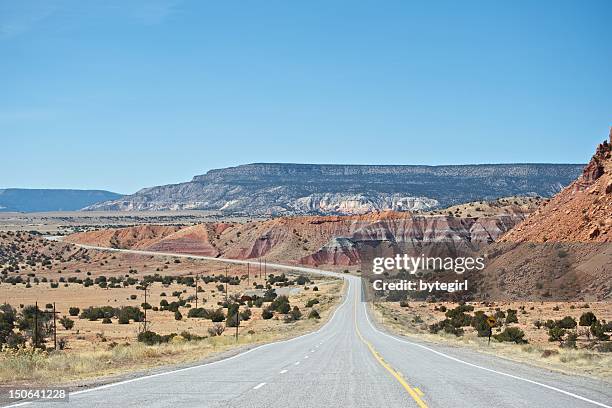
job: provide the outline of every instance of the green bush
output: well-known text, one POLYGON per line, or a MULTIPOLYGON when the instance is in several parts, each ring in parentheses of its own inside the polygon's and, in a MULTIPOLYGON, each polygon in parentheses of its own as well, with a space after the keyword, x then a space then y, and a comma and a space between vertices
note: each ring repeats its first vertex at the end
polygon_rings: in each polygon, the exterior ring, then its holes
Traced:
POLYGON ((180 311, 176 311, 174 314, 174 316, 175 320, 179 321, 182 320, 183 317, 180 311))
POLYGON ((247 308, 247 309, 244 310, 240 312, 240 319, 244 321, 246 321, 250 319, 252 315, 252 314, 251 310, 247 308))
POLYGON ((505 312, 507 312, 507 314, 505 322, 507 324, 513 323, 517 323, 519 322, 517 316, 517 310, 509 309, 505 312))
POLYGON ((566 316, 562 319, 557 321, 557 326, 563 329, 571 329, 576 328, 577 324, 575 319, 569 316, 566 316))
POLYGON ((272 318, 274 315, 272 311, 269 307, 267 307, 262 310, 262 319, 263 319, 267 320, 272 318))
POLYGON ((276 311, 282 314, 286 314, 290 312, 291 309, 289 301, 287 296, 279 296, 273 300, 270 306, 272 310, 276 311))
POLYGON ((580 326, 586 326, 590 327, 593 324, 597 322, 597 318, 596 318, 595 314, 589 311, 584 313, 580 316, 579 323, 580 326))
POLYGON ((596 322, 591 325, 590 330, 594 337, 602 341, 606 341, 610 339, 610 336, 605 333, 605 329, 600 322, 596 322))
POLYGON ((525 335, 523 331, 516 327, 506 327, 502 333, 492 336, 500 342, 513 342, 517 344, 523 344, 528 342, 524 338, 525 335))
POLYGON ((566 330, 558 326, 554 326, 548 329, 549 339, 547 339, 551 342, 556 341, 562 341, 566 333, 566 330))
POLYGON ((315 298, 316 299, 309 299, 306 304, 305 307, 309 308, 315 305, 320 303, 319 300, 315 298))
POLYGON ((63 316, 63 317, 59 319, 59 323, 67 330, 69 330, 73 328, 74 326, 74 321, 68 317, 67 316, 63 316))
POLYGON ((137 338, 139 342, 144 343, 148 345, 153 345, 168 342, 171 338, 177 336, 173 332, 172 334, 163 336, 156 333, 152 331, 145 331, 140 333, 139 333, 137 338))
POLYGON ((477 332, 478 337, 488 337, 491 332, 491 328, 487 322, 487 317, 484 312, 478 310, 472 318, 471 325, 477 332))
POLYGON ((288 323, 295 321, 300 320, 302 316, 302 314, 300 310, 297 306, 294 306, 292 310, 289 312, 285 318, 285 322, 288 323))
POLYGON ((80 311, 81 310, 77 307, 70 307, 69 310, 69 315, 74 317, 79 315, 80 311))

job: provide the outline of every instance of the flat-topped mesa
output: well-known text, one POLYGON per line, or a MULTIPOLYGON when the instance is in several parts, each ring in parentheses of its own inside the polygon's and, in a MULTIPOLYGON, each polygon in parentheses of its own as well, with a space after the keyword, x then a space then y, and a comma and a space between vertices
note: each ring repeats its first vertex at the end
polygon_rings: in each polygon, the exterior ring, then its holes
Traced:
POLYGON ((609 137, 610 141, 604 140, 604 142, 599 144, 595 152, 587 166, 584 169, 582 175, 582 179, 576 186, 576 190, 584 190, 590 186, 605 173, 605 163, 611 159, 612 155, 612 128, 611 126, 609 137))

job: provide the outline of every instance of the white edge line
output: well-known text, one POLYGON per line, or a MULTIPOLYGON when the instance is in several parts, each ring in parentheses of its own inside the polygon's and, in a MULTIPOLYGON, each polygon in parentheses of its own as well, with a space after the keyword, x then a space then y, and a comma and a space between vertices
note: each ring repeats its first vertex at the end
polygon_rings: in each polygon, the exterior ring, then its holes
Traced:
POLYGON ((420 344, 401 339, 378 330, 372 323, 369 318, 365 302, 363 301, 366 318, 371 328, 378 333, 382 335, 390 338, 396 341, 404 343, 421 348, 456 362, 461 363, 476 368, 522 381, 526 382, 546 388, 563 394, 589 403, 606 408, 612 408, 611 406, 598 402, 562 389, 532 380, 507 373, 488 368, 471 363, 449 355, 420 344))
MULTIPOLYGON (((227 358, 212 362, 164 372, 143 376, 131 379, 107 384, 100 386, 78 391, 70 392, 69 395, 72 396, 105 389, 130 383, 190 370, 206 366, 210 366, 226 362, 245 355, 259 349, 282 343, 290 342, 295 340, 316 334, 326 328, 332 321, 340 309, 345 306, 350 296, 351 284, 349 279, 343 275, 325 271, 321 271, 312 268, 294 267, 286 265, 269 263, 266 265, 280 269, 295 270, 321 275, 338 277, 344 279, 349 283, 344 300, 341 305, 336 308, 327 322, 316 331, 308 333, 292 338, 264 344, 227 358)), ((178 257, 197 259, 213 260, 223 262, 241 264, 257 264, 257 262, 199 256, 183 254, 160 253, 149 251, 127 250, 76 244, 67 242, 71 244, 88 249, 108 251, 114 252, 139 253, 146 255, 152 255, 178 257)), ((10 405, 2 406, 0 408, 10 408, 23 406, 38 402, 36 401, 26 401, 10 405)))
POLYGON ((267 383, 263 382, 259 384, 252 388, 255 390, 256 390, 262 387, 267 383))
POLYGON ((287 371, 289 370, 285 369, 281 371, 280 370, 280 374, 283 374, 289 372, 287 371))

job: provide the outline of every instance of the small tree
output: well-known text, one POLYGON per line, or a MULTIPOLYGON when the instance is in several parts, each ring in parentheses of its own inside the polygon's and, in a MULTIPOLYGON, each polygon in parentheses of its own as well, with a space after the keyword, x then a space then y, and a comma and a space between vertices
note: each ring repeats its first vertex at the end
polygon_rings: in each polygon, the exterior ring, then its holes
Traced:
POLYGON ((182 320, 183 317, 180 311, 177 310, 174 314, 175 321, 176 320, 178 321, 182 320))
POLYGON ((595 314, 589 311, 584 313, 580 316, 579 323, 580 326, 590 326, 597 322, 597 318, 596 318, 595 314))
POLYGON ((73 328, 74 326, 74 321, 68 317, 66 316, 64 316, 60 319, 59 320, 60 324, 65 328, 63 329, 69 330, 73 328))
POLYGON ((271 319, 274 315, 274 314, 271 309, 267 307, 262 310, 262 319, 266 320, 271 319))

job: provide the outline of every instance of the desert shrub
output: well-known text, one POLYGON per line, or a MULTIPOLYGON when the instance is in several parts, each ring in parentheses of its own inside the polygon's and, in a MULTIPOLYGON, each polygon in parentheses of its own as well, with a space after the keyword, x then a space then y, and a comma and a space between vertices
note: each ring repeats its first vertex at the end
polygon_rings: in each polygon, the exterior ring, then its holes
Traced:
POLYGON ((603 342, 598 344, 597 343, 596 350, 600 352, 605 352, 609 353, 612 352, 612 342, 605 341, 607 342, 603 342))
POLYGON ((506 324, 513 323, 518 323, 517 312, 517 310, 509 309, 505 312, 507 312, 507 314, 505 322, 506 324))
POLYGON ((240 312, 240 319, 244 321, 246 321, 250 319, 252 315, 252 311, 248 308, 240 312))
POLYGON ((473 311, 473 306, 467 305, 460 305, 455 308, 446 311, 445 315, 451 322, 453 327, 459 327, 470 326, 472 321, 472 317, 464 312, 473 311))
POLYGON ((47 309, 53 309, 53 304, 49 303, 47 303, 45 307, 47 309))
POLYGON ((96 320, 114 316, 117 310, 109 306, 98 307, 90 306, 82 311, 78 317, 82 319, 87 319, 91 321, 96 321, 96 320))
POLYGON ((314 309, 312 310, 311 310, 308 316, 308 319, 320 319, 320 315, 318 311, 314 309))
POLYGON ((442 331, 446 333, 453 334, 458 337, 463 335, 464 333, 463 329, 459 326, 457 321, 450 319, 445 319, 429 326, 429 331, 434 334, 442 331))
POLYGON ((163 308, 168 307, 169 304, 167 300, 166 299, 162 299, 160 302, 160 307, 162 307, 163 308))
POLYGON ((191 308, 188 312, 188 318, 208 318, 208 311, 204 308, 191 308))
POLYGON ((540 329, 543 325, 542 321, 538 320, 537 320, 533 322, 535 329, 540 329))
POLYGON ((554 326, 548 329, 549 339, 547 340, 551 342, 555 341, 559 341, 559 342, 563 340, 563 336, 565 336, 566 332, 566 330, 558 326, 554 326))
POLYGON ((400 307, 409 307, 410 305, 408 301, 406 300, 401 300, 399 303, 400 307))
POLYGON ((270 288, 264 292, 263 301, 266 302, 272 302, 277 296, 276 292, 274 289, 270 288))
POLYGON ((208 328, 208 332, 211 337, 219 336, 225 331, 225 327, 223 324, 217 323, 212 326, 213 327, 208 328))
POLYGON ((226 319, 223 310, 220 308, 209 312, 209 319, 213 322, 217 322, 215 323, 221 322, 226 319))
POLYGON ((578 334, 574 332, 569 332, 566 337, 561 343, 561 347, 570 349, 574 349, 577 348, 576 342, 578 338, 578 334))
POLYGON ((314 286, 312 290, 315 291, 319 291, 318 287, 316 286, 314 286))
POLYGON ((597 322, 597 318, 596 318, 595 314, 589 311, 584 313, 580 316, 579 323, 580 326, 589 326, 589 327, 593 324, 597 322))
POLYGON ((290 312, 291 309, 288 298, 287 296, 277 296, 272 302, 270 306, 272 310, 276 311, 282 314, 286 314, 290 312))
POLYGON ((142 308, 146 310, 148 310, 152 308, 152 306, 147 302, 143 302, 141 305, 142 308))
POLYGON ((256 298, 253 302, 254 306, 257 307, 261 308, 264 302, 264 299, 262 298, 256 298))
POLYGON ((571 329, 575 328, 577 324, 575 319, 569 316, 566 316, 560 320, 556 321, 557 326, 564 329, 571 329))
POLYGON ((137 297, 137 295, 133 294, 131 296, 130 294, 130 299, 133 300, 135 300, 137 297))
POLYGON ((491 329, 487 322, 487 317, 484 312, 478 310, 472 318, 471 325, 476 330, 479 337, 488 337, 491 331, 491 329))
POLYGON ((303 275, 299 275, 297 279, 296 280, 296 284, 299 285, 304 285, 310 282, 310 279, 303 275))
POLYGON ((105 317, 104 319, 103 317, 102 323, 105 324, 112 324, 112 322, 110 318, 109 317, 105 317))
POLYGON ((315 305, 320 303, 318 299, 309 299, 306 304, 305 307, 309 308, 315 305))
POLYGON ((160 335, 152 331, 146 331, 139 333, 137 338, 139 342, 146 343, 144 344, 151 345, 158 344, 162 342, 162 339, 160 335))
POLYGON ((292 310, 289 312, 285 318, 285 322, 288 323, 295 321, 300 320, 302 316, 302 314, 300 310, 297 306, 294 306, 292 310))
POLYGON ((262 319, 263 319, 267 320, 272 318, 274 315, 273 311, 268 307, 267 307, 262 310, 262 319))
POLYGON ((604 341, 610 340, 610 336, 605 333, 604 325, 603 327, 600 322, 596 322, 591 325, 590 330, 594 337, 599 340, 604 341))
POLYGON ((180 311, 176 311, 174 314, 174 316, 175 320, 179 321, 182 320, 183 317, 180 311))
POLYGON ((81 310, 77 307, 70 307, 69 310, 69 315, 74 317, 79 315, 80 311, 81 310))
POLYGON ((181 337, 188 341, 193 341, 202 340, 204 337, 194 334, 191 333, 187 331, 184 331, 180 333, 180 335, 181 337))
POLYGON ((493 336, 497 340, 501 342, 513 342, 517 344, 523 344, 528 342, 524 338, 525 335, 523 331, 516 327, 506 327, 503 332, 493 336))
POLYGON ((144 317, 144 312, 137 307, 133 306, 124 306, 117 311, 116 315, 119 324, 128 324, 130 320, 137 322, 143 321, 144 317))
POLYGON ((59 319, 60 324, 67 330, 68 330, 72 329, 74 325, 74 321, 68 317, 67 316, 63 316, 63 317, 59 319))

